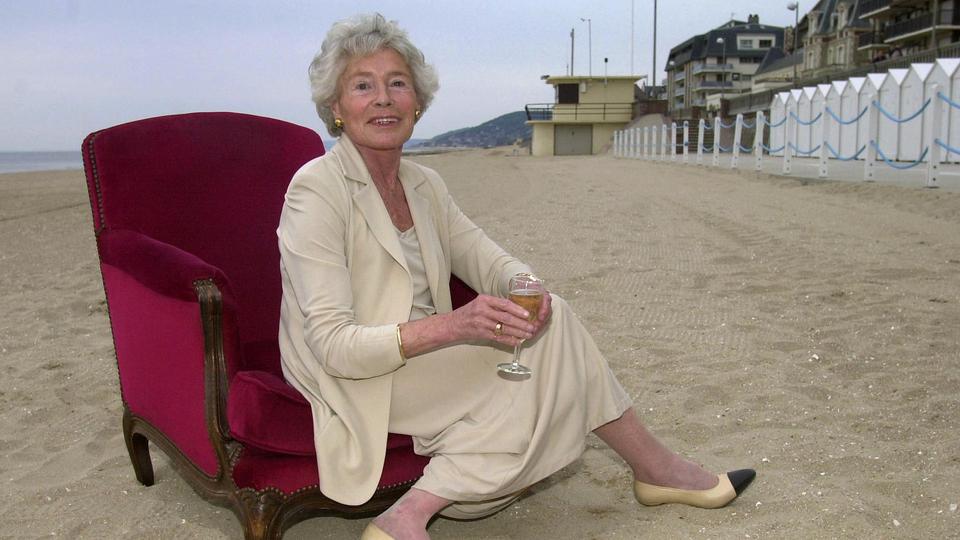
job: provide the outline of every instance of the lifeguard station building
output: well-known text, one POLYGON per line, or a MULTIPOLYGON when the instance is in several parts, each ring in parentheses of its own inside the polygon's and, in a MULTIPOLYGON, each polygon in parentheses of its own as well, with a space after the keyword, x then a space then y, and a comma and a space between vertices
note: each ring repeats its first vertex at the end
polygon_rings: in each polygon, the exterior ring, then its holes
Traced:
POLYGON ((530 104, 526 106, 527 122, 532 128, 531 154, 535 156, 570 155, 584 155, 597 154, 611 141, 614 132, 624 128, 632 119, 635 100, 635 83, 643 77, 629 76, 592 77, 588 76, 542 76, 546 83, 555 87, 555 102, 548 104, 530 104))

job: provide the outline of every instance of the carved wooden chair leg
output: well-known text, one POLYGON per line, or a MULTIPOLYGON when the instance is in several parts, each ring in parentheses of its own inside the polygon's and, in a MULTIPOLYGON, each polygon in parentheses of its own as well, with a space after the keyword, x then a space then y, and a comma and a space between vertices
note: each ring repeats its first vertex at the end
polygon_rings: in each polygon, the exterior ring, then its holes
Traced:
POLYGON ((152 486, 154 483, 154 473, 149 451, 148 439, 142 434, 134 433, 134 420, 129 411, 125 407, 123 417, 123 433, 129 456, 133 466, 136 478, 140 483, 146 486, 152 486))
POLYGON ((242 489, 235 494, 241 522, 243 526, 245 540, 280 540, 283 534, 282 517, 280 510, 283 497, 279 492, 268 490, 261 492, 256 492, 250 489, 242 489))

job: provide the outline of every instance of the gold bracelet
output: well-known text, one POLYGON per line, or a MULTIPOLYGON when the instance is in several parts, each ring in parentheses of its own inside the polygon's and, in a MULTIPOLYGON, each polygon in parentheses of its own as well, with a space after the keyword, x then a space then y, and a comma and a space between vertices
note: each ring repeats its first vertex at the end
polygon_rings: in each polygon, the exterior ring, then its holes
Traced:
POLYGON ((401 359, 405 362, 407 359, 404 353, 402 340, 401 335, 400 324, 398 323, 396 327, 396 337, 397 341, 398 349, 401 359))

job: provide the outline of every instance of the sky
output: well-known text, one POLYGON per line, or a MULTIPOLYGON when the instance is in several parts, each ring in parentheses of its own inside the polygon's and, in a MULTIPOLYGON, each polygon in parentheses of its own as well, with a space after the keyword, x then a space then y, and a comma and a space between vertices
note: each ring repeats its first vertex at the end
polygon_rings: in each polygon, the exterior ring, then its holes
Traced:
MULTIPOLYGON (((567 74, 570 61, 570 29, 575 30, 574 74, 604 75, 604 57, 607 75, 651 74, 654 0, 489 0, 480 3, 455 0, 357 0, 336 2, 309 0, 0 0, 0 151, 78 150, 86 133, 144 117, 199 111, 236 111, 282 119, 313 128, 329 139, 310 100, 306 69, 332 23, 358 13, 378 12, 400 24, 439 72, 441 88, 413 134, 414 138, 428 138, 450 130, 473 126, 531 104, 553 102, 553 90, 540 76, 567 74)), ((760 22, 784 27, 793 24, 794 14, 786 9, 786 0, 659 0, 657 23, 657 80, 662 79, 669 48, 734 18, 745 20, 750 13, 760 14, 760 22)))

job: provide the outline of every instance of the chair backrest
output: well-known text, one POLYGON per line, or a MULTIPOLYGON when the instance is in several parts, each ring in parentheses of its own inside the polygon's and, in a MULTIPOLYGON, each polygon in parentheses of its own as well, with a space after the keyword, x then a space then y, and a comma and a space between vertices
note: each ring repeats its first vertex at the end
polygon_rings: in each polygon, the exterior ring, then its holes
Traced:
POLYGON ((214 112, 164 116, 131 122, 92 133, 85 139, 83 151, 96 233, 106 230, 131 230, 186 251, 221 270, 226 275, 240 314, 236 324, 242 344, 275 343, 279 322, 281 287, 276 230, 285 192, 294 173, 302 164, 324 153, 321 137, 310 129, 279 120, 238 113, 214 112))

